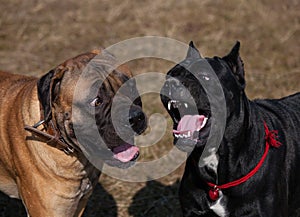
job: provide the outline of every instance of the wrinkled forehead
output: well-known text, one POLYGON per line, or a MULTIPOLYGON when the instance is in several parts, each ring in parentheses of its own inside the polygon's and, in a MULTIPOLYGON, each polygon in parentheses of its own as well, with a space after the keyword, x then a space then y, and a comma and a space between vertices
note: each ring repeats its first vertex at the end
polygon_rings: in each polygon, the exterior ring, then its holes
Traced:
POLYGON ((81 76, 76 85, 75 94, 77 100, 82 101, 96 97, 100 95, 106 95, 112 98, 119 90, 130 78, 124 71, 120 71, 119 68, 115 69, 111 69, 107 70, 105 66, 105 70, 101 68, 94 69, 94 68, 81 76))
POLYGON ((84 85, 81 87, 89 88, 87 87, 98 86, 98 88, 100 88, 102 84, 105 88, 114 90, 115 91, 121 87, 123 83, 124 83, 132 77, 132 75, 130 71, 126 65, 124 65, 118 66, 117 63, 104 61, 102 59, 98 59, 94 58, 96 59, 92 59, 90 63, 84 68, 80 76, 78 85, 84 85))
POLYGON ((101 72, 97 71, 91 74, 83 76, 79 79, 76 85, 80 92, 85 93, 85 95, 92 95, 97 96, 100 90, 104 90, 108 91, 109 89, 110 94, 115 94, 123 85, 125 83, 131 78, 116 69, 108 73, 108 72, 99 73, 101 72))
POLYGON ((61 87, 64 89, 62 92, 68 93, 69 97, 73 97, 73 93, 79 100, 85 98, 89 95, 98 93, 99 89, 102 85, 107 89, 111 89, 115 93, 126 81, 132 77, 132 73, 126 65, 119 65, 116 59, 109 53, 97 50, 92 52, 81 55, 66 61, 58 67, 64 68, 65 72, 61 87))

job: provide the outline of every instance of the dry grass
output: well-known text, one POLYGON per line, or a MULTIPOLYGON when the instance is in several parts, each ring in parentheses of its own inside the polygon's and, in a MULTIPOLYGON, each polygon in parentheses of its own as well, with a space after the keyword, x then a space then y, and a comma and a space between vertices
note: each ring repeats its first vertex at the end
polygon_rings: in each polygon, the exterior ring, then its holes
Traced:
MULTIPOLYGON (((154 35, 170 37, 187 43, 193 39, 204 56, 216 55, 221 56, 228 52, 236 40, 240 40, 242 44, 241 54, 245 63, 247 80, 247 92, 250 98, 263 97, 279 97, 299 91, 300 73, 299 53, 300 13, 300 6, 298 0, 281 1, 277 0, 262 0, 245 1, 235 0, 215 1, 203 0, 171 1, 151 0, 140 1, 118 0, 61 1, 55 0, 0 0, 0 68, 11 72, 40 76, 65 59, 100 46, 105 47, 126 39, 138 36, 154 35)), ((178 183, 183 171, 182 167, 171 174, 159 180, 146 183, 127 183, 103 175, 100 179, 101 184, 97 188, 89 203, 84 216, 118 216, 122 217, 133 216, 172 216, 177 217, 181 216, 177 197, 178 183)), ((144 60, 134 61, 129 64, 135 74, 153 71, 165 73, 172 64, 165 62, 157 62, 153 60, 144 60)), ((0 216, 26 216, 20 204, 2 195, 0 199, 0 216)), ((153 158, 167 152, 171 146, 170 134, 166 134, 159 143, 150 148, 143 150, 144 157, 153 158)), ((167 116, 157 95, 144 96, 145 108, 148 115, 157 112, 167 116)))

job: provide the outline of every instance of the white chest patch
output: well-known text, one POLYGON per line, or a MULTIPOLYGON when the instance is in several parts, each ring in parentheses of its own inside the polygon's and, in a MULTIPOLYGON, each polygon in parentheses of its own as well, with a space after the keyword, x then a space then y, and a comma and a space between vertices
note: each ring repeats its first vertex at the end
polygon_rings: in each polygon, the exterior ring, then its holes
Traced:
MULTIPOLYGON (((219 191, 219 198, 218 200, 214 202, 209 204, 210 209, 214 211, 217 215, 221 217, 225 217, 229 216, 227 211, 226 208, 226 198, 223 194, 222 191, 219 191)), ((207 157, 203 158, 204 165, 211 169, 215 172, 217 178, 217 172, 219 160, 218 156, 216 152, 217 151, 216 148, 212 148, 208 150, 210 154, 207 157)))
POLYGON ((220 196, 218 200, 210 204, 210 209, 214 211, 217 215, 221 217, 225 217, 229 216, 229 215, 226 209, 226 202, 225 197, 221 191, 219 191, 219 194, 220 196))
POLYGON ((213 148, 209 150, 210 155, 206 157, 203 159, 204 165, 208 166, 207 167, 212 169, 215 173, 216 174, 217 174, 218 162, 218 157, 216 153, 216 148, 213 148))

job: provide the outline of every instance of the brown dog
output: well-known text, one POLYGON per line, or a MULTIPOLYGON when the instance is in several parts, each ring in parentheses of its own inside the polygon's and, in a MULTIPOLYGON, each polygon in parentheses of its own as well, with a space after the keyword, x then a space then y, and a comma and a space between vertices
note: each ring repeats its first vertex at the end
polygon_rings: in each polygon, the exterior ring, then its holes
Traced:
MULTIPOLYGON (((100 51, 93 51, 78 56, 64 62, 38 80, 37 78, 0 72, 0 190, 12 197, 22 199, 29 215, 34 217, 49 216, 65 217, 70 216, 81 216, 91 193, 98 180, 100 173, 99 168, 94 167, 82 152, 82 144, 77 140, 73 127, 74 123, 80 126, 80 122, 84 122, 84 116, 92 116, 81 107, 79 121, 72 117, 73 98, 76 84, 86 66, 100 51), (36 124, 32 127, 26 126, 36 124)), ((96 79, 103 82, 96 95, 84 97, 90 97, 89 106, 94 108, 97 128, 103 137, 106 149, 111 150, 111 155, 106 159, 111 165, 118 166, 131 165, 138 155, 138 148, 126 142, 118 136, 112 124, 110 116, 112 98, 121 85, 132 77, 131 73, 126 66, 121 66, 109 73, 105 67, 98 66, 98 74, 110 74, 96 79)), ((146 127, 145 115, 142 111, 140 98, 131 99, 132 104, 128 116, 131 128, 137 133, 143 132, 146 127)), ((114 59, 110 55, 107 59, 114 59)), ((127 100, 130 96, 124 96, 127 100)), ((80 132, 84 135, 84 129, 80 132)))

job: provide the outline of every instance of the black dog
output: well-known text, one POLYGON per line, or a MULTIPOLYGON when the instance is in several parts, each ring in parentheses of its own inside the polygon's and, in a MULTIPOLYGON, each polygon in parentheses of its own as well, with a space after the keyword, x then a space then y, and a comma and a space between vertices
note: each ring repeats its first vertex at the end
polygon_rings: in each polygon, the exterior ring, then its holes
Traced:
POLYGON ((249 100, 245 93, 245 80, 243 63, 239 55, 240 44, 238 41, 229 54, 224 57, 203 58, 191 42, 186 59, 174 67, 168 72, 166 81, 161 92, 161 99, 173 120, 174 124, 174 142, 180 149, 192 152, 187 159, 185 171, 181 183, 179 195, 184 216, 220 216, 283 217, 300 216, 300 93, 295 94, 281 99, 249 100), (210 141, 215 147, 204 151, 210 141), (219 114, 225 114, 224 122, 218 120, 223 116, 219 114), (217 89, 217 84, 220 84, 222 94, 217 89), (212 139, 220 137, 219 144, 212 139), (201 154, 207 154, 203 160, 201 154))

